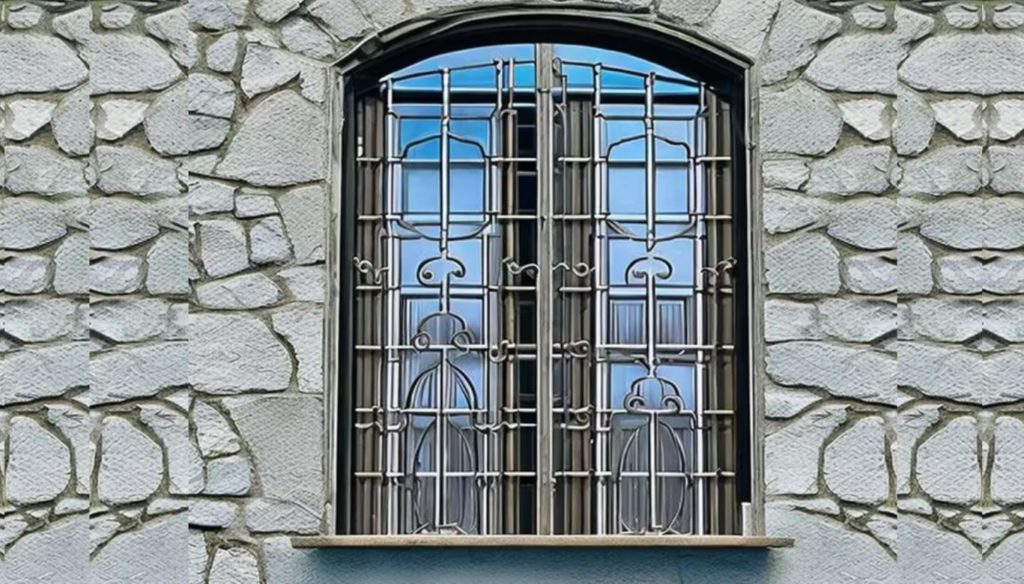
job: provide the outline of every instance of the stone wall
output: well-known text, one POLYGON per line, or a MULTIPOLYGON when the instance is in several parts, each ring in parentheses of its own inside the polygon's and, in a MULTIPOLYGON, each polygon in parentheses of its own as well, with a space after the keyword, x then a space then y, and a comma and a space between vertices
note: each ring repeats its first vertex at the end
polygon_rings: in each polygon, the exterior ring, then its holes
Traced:
MULTIPOLYGON (((232 0, 66 2, 3 1, 0 23, 0 299, 0 582, 137 582, 240 583, 528 581, 589 582, 856 582, 1017 581, 1024 548, 1024 148, 1024 3, 1008 1, 827 3, 791 0, 637 0, 588 4, 652 17, 743 56, 756 64, 763 282, 766 510, 768 533, 796 537, 795 549, 766 553, 417 552, 299 551, 290 549, 286 536, 326 531, 329 473, 325 453, 323 336, 328 213, 329 64, 368 35, 412 18, 470 5, 470 0, 232 0)), ((589 6, 551 0, 523 5, 589 6)))

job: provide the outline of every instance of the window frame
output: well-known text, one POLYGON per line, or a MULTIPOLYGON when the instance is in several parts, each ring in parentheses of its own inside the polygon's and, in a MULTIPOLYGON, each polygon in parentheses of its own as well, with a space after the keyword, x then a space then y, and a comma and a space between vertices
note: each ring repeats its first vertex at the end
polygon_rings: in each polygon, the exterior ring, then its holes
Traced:
POLYGON ((751 114, 757 107, 748 97, 752 71, 744 61, 672 29, 608 13, 582 14, 578 11, 534 11, 525 13, 494 11, 464 14, 427 23, 413 23, 363 44, 334 69, 332 112, 334 136, 332 178, 334 182, 328 267, 332 287, 327 349, 329 389, 326 420, 329 444, 331 497, 334 514, 329 520, 331 533, 348 534, 350 493, 351 450, 339 444, 339 430, 352 425, 352 408, 343 390, 342 372, 352 372, 353 352, 353 278, 345 258, 351 258, 354 245, 351 229, 345 229, 354 215, 356 124, 345 123, 345 113, 355 111, 357 91, 367 83, 375 84, 383 73, 396 70, 432 55, 486 44, 498 34, 504 43, 539 43, 556 38, 560 44, 578 43, 614 49, 614 39, 630 33, 629 53, 717 85, 731 107, 733 201, 735 220, 733 249, 742 269, 734 273, 735 293, 737 394, 749 396, 737 403, 736 419, 749 421, 736 426, 737 456, 750 462, 739 465, 736 483, 740 500, 750 501, 749 518, 745 515, 744 534, 764 534, 761 468, 761 394, 757 384, 760 342, 760 265, 757 247, 758 207, 750 195, 756 185, 749 170, 755 153, 751 139, 751 114), (671 63, 676 59, 693 64, 688 69, 671 63), (636 35, 642 29, 657 33, 636 35))

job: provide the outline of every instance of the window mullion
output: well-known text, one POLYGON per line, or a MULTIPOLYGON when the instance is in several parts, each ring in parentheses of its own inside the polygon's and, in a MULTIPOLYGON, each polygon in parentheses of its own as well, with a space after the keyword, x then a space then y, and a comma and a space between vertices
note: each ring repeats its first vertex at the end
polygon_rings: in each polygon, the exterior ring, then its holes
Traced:
POLYGON ((536 301, 537 305, 537 388, 536 392, 537 448, 537 533, 541 535, 551 534, 553 530, 554 487, 553 462, 553 328, 553 244, 554 136, 554 107, 552 89, 555 83, 553 45, 539 44, 535 46, 537 163, 537 210, 538 220, 536 301))

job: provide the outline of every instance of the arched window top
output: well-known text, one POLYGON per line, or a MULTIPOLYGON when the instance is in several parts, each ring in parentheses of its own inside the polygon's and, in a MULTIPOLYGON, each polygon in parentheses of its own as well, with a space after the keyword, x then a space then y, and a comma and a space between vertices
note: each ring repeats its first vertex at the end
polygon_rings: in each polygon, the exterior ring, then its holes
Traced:
MULTIPOLYGON (((535 46, 529 43, 491 45, 457 50, 429 57, 385 76, 384 81, 391 81, 398 90, 441 90, 443 69, 450 71, 450 90, 455 91, 487 91, 495 89, 496 82, 500 82, 503 89, 515 88, 522 91, 534 90, 536 86, 535 46)), ((648 79, 652 79, 656 94, 698 95, 699 83, 668 68, 628 53, 585 45, 567 44, 553 44, 552 49, 555 63, 564 76, 567 91, 594 91, 597 82, 605 92, 624 94, 643 94, 648 79)))

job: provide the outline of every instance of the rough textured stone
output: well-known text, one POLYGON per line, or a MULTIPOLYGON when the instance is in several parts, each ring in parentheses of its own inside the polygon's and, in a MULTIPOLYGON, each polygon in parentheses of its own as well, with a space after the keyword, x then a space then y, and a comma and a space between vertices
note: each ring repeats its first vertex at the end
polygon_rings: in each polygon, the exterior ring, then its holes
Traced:
POLYGON ((190 74, 188 81, 187 100, 187 108, 189 112, 222 118, 230 118, 234 115, 236 98, 235 86, 229 79, 219 76, 202 73, 190 74))
POLYGON ((971 99, 947 99, 933 102, 932 107, 935 112, 936 121, 961 140, 969 141, 978 139, 984 136, 986 131, 981 102, 971 99))
POLYGON ((995 353, 988 357, 966 350, 932 346, 919 343, 901 342, 898 349, 899 359, 899 385, 912 388, 928 396, 984 405, 1008 402, 1024 397, 1024 384, 1016 372, 1024 370, 1024 356, 1018 351, 1009 350, 995 353))
POLYGON ((119 139, 143 122, 148 106, 147 102, 128 99, 109 99, 99 103, 98 116, 97 136, 102 139, 110 141, 119 139))
POLYGON ((280 217, 272 216, 261 220, 254 224, 249 232, 250 250, 250 258, 254 264, 280 263, 289 260, 292 254, 288 239, 285 233, 285 227, 280 217))
POLYGON ((993 334, 1009 342, 1024 342, 1024 304, 1011 300, 1006 301, 995 301, 986 303, 985 310, 986 317, 985 328, 993 334))
POLYGON ((92 331, 115 342, 121 343, 142 341, 163 335, 168 326, 170 305, 166 301, 155 299, 124 299, 92 302, 89 323, 92 331))
POLYGON ((979 302, 969 299, 934 299, 923 298, 912 301, 909 305, 914 332, 925 337, 940 341, 963 342, 981 333, 985 326, 985 309, 979 302))
POLYGON ((294 189, 278 198, 278 202, 294 252, 296 262, 300 264, 308 264, 322 261, 325 256, 325 218, 326 196, 321 186, 311 186, 294 189))
POLYGON ((765 467, 766 490, 768 495, 793 494, 810 495, 818 492, 818 462, 822 443, 847 419, 846 406, 829 406, 810 411, 781 429, 768 434, 765 439, 765 457, 773 462, 765 467))
POLYGON ((320 303, 324 302, 326 291, 326 280, 324 269, 319 267, 293 267, 278 272, 277 277, 283 280, 286 288, 294 300, 302 302, 315 302, 320 303))
POLYGON ((221 413, 212 406, 202 401, 196 400, 191 418, 196 427, 196 438, 203 456, 210 457, 237 453, 240 449, 240 443, 237 437, 221 413))
POLYGON ((989 100, 987 111, 987 125, 990 137, 1002 141, 1011 140, 1017 137, 1024 129, 1024 100, 1008 98, 989 100))
POLYGON ((153 36, 168 43, 171 47, 171 56, 183 67, 187 70, 192 68, 198 60, 198 35, 190 30, 185 7, 165 11, 146 18, 144 25, 145 30, 153 36))
POLYGON ((298 77, 300 83, 302 96, 317 102, 323 102, 323 68, 312 64, 308 61, 290 52, 259 44, 249 44, 246 50, 242 66, 241 88, 247 97, 252 97, 280 87, 298 77))
POLYGON ((1017 35, 981 34, 954 34, 936 36, 925 40, 917 46, 899 68, 899 78, 909 85, 920 90, 987 95, 1002 93, 1024 92, 1024 62, 1015 56, 1024 53, 1024 39, 1017 35))
POLYGON ((253 0, 254 8, 255 13, 263 20, 269 23, 275 23, 279 21, 296 9, 301 4, 301 0, 253 0))
POLYGON ((797 190, 802 187, 809 177, 809 170, 804 159, 795 159, 767 160, 762 163, 762 179, 766 188, 797 190))
POLYGON ((979 545, 983 553, 989 551, 993 546, 1001 541, 1013 529, 1014 524, 1007 515, 991 517, 983 517, 973 514, 968 514, 961 519, 958 525, 962 533, 974 542, 979 545))
POLYGON ((844 262, 843 271, 843 278, 847 288, 856 293, 869 294, 884 294, 895 291, 897 287, 897 263, 881 256, 871 255, 856 255, 847 257, 844 262))
POLYGON ((87 412, 64 404, 54 404, 46 406, 46 415, 47 421, 57 427, 61 433, 71 444, 74 455, 74 461, 76 485, 76 492, 81 495, 88 495, 91 491, 90 483, 95 455, 95 445, 91 439, 92 421, 87 412))
POLYGON ((776 152, 815 155, 825 154, 835 148, 842 129, 841 113, 829 96, 806 83, 800 82, 784 90, 764 90, 761 99, 761 144, 765 152, 776 152))
POLYGON ((32 419, 18 416, 11 420, 7 437, 9 442, 5 476, 7 501, 15 505, 24 505, 52 501, 66 489, 71 477, 70 450, 57 438, 32 419))
POLYGON ((189 118, 187 114, 188 92, 191 82, 183 81, 164 91, 155 99, 146 111, 144 121, 145 132, 148 140, 154 150, 166 156, 175 156, 189 153, 190 135, 189 118))
POLYGON ((977 442, 977 425, 974 419, 968 416, 961 416, 951 421, 924 441, 918 449, 916 470, 917 480, 922 490, 935 500, 960 505, 971 505, 978 501, 981 493, 981 471, 978 463, 977 442))
POLYGON ((822 337, 822 333, 817 321, 818 317, 818 312, 815 304, 776 299, 769 299, 765 304, 765 340, 769 342, 792 340, 803 340, 818 339, 822 337))
POLYGON ((0 34, 0 95, 8 95, 18 93, 39 93, 69 90, 86 80, 89 75, 89 71, 70 46, 53 36, 32 34, 0 34))
POLYGON ((993 249, 1013 249, 1024 246, 1024 232, 1019 227, 1024 219, 1024 206, 1015 201, 1002 199, 981 199, 956 197, 944 199, 928 205, 921 224, 920 233, 930 240, 957 249, 969 250, 986 248, 993 249))
POLYGON ((163 295, 186 294, 190 292, 190 288, 188 280, 188 255, 189 251, 187 234, 181 233, 167 233, 158 238, 151 247, 147 255, 147 262, 146 287, 149 293, 155 295, 163 295))
POLYGON ((51 263, 47 257, 36 255, 20 255, 8 259, 4 264, 0 264, 0 290, 4 290, 10 294, 33 294, 41 292, 47 287, 51 273, 51 263))
POLYGON ((99 174, 98 188, 107 194, 127 193, 141 196, 154 195, 173 195, 179 193, 182 189, 177 177, 178 163, 173 160, 164 159, 144 149, 134 146, 98 146, 95 150, 99 174))
POLYGON ((361 35, 372 27, 353 0, 314 0, 306 5, 306 9, 311 16, 321 21, 332 34, 340 40, 346 40, 361 35))
POLYGON ((3 134, 6 139, 12 141, 20 141, 29 138, 43 127, 50 123, 52 114, 56 104, 52 101, 33 99, 10 99, 5 105, 6 109, 3 127, 3 134))
POLYGON ((82 324, 80 310, 85 306, 71 299, 50 299, 28 300, 24 301, 8 300, 4 308, 3 323, 5 333, 23 342, 45 342, 54 340, 74 333, 76 337, 82 337, 82 324))
POLYGON ((932 256, 931 252, 921 239, 913 234, 901 233, 898 238, 897 258, 898 286, 899 294, 922 295, 930 294, 933 287, 932 264, 932 256))
POLYGON ((814 194, 850 195, 860 193, 881 194, 889 188, 890 182, 889 177, 894 161, 891 149, 887 146, 853 146, 839 151, 825 158, 810 162, 811 175, 806 187, 807 192, 814 194))
POLYGON ((822 401, 823 397, 815 392, 770 385, 765 390, 765 416, 770 419, 787 419, 797 416, 810 407, 822 401))
POLYGON ((786 233, 812 226, 819 226, 827 222, 831 205, 821 198, 801 194, 778 191, 766 191, 763 198, 764 228, 770 234, 786 233))
MULTIPOLYGON (((238 58, 240 43, 240 37, 238 33, 232 32, 219 36, 208 48, 206 52, 206 59, 208 67, 214 71, 225 73, 229 73, 233 71, 237 62, 238 58)), ((190 5, 196 3, 191 1, 190 5)))
POLYGON ((172 387, 183 386, 188 383, 186 366, 187 350, 184 342, 173 341, 153 345, 121 346, 94 354, 90 361, 90 388, 78 399, 90 405, 114 402, 154 395, 160 391, 172 387))
POLYGON ((155 40, 140 35, 120 34, 90 35, 82 45, 80 54, 89 67, 89 81, 92 94, 124 93, 160 90, 168 87, 183 77, 182 71, 164 48, 155 40))
POLYGON ((888 139, 891 135, 892 119, 892 113, 886 101, 879 99, 857 99, 840 102, 839 107, 842 113, 843 121, 867 139, 876 141, 888 139))
POLYGON ((720 0, 663 0, 659 4, 659 8, 660 12, 679 19, 688 24, 694 24, 702 22, 713 12, 720 2, 720 0))
POLYGON ((753 0, 745 2, 726 1, 718 3, 716 8, 702 25, 703 29, 719 42, 751 58, 759 54, 773 18, 778 10, 779 0, 753 0))
POLYGON ((872 342, 895 332, 897 323, 895 305, 888 302, 864 299, 834 298, 821 300, 817 305, 819 323, 822 331, 831 337, 848 341, 865 343, 872 342))
POLYGON ((254 458, 255 467, 265 497, 296 503, 317 513, 321 512, 324 499, 322 456, 323 439, 319 430, 323 426, 321 400, 311 396, 262 396, 224 399, 224 403, 254 458))
POLYGON ((128 5, 119 3, 117 4, 102 6, 100 13, 100 23, 103 28, 114 30, 125 28, 131 24, 134 19, 137 12, 134 8, 128 5))
POLYGON ((864 249, 875 250, 894 249, 897 244, 897 228, 898 220, 895 201, 882 199, 850 199, 833 206, 827 231, 830 236, 849 245, 864 249))
POLYGON ((320 516, 312 511, 294 503, 276 501, 268 499, 254 499, 247 504, 245 510, 245 522, 249 530, 256 533, 281 532, 303 534, 315 534, 319 532, 321 521, 320 516))
POLYGON ((885 501, 888 493, 889 476, 886 463, 885 424, 882 418, 877 416, 860 419, 825 448, 823 470, 825 482, 830 490, 843 500, 866 505, 878 505, 885 501))
POLYGON ((300 17, 290 19, 284 23, 281 29, 281 37, 284 44, 289 50, 314 58, 321 59, 328 58, 334 54, 334 47, 330 37, 309 20, 300 17))
POLYGON ((920 153, 928 147, 934 134, 935 124, 934 112, 928 103, 918 93, 901 86, 896 91, 896 99, 894 103, 895 117, 892 131, 893 143, 898 155, 915 155, 920 153))
POLYGON ((31 28, 38 24, 42 17, 43 11, 40 7, 33 4, 20 3, 9 6, 7 17, 7 22, 10 27, 14 29, 26 29, 31 28))
POLYGON ((6 582, 22 583, 52 582, 54 574, 86 574, 90 568, 89 553, 88 547, 81 544, 89 539, 89 523, 83 514, 53 522, 44 529, 40 529, 26 534, 16 543, 5 551, 4 561, 0 566, 0 579, 6 582))
POLYGON ((75 294, 87 294, 89 286, 89 245, 88 236, 82 233, 72 233, 67 236, 55 252, 54 256, 53 287, 55 292, 62 295, 75 294))
POLYGON ((783 79, 792 72, 809 63, 814 56, 817 44, 837 34, 841 27, 841 21, 838 17, 805 6, 795 1, 783 2, 773 24, 767 42, 767 53, 761 69, 762 82, 768 84, 783 79))
POLYGON ((280 288, 269 278, 261 273, 252 273, 228 278, 221 280, 200 284, 195 289, 196 296, 198 303, 206 308, 240 310, 258 308, 272 305, 278 302, 282 295, 280 288))
POLYGON ((90 290, 104 294, 125 294, 133 292, 139 289, 142 283, 144 275, 142 260, 135 256, 109 256, 90 263, 90 290))
POLYGON ((88 88, 83 88, 70 93, 59 102, 53 113, 51 124, 51 130, 57 143, 61 150, 70 155, 81 156, 88 154, 91 150, 94 142, 94 127, 91 117, 93 106, 88 93, 88 88))
POLYGON ((84 163, 78 160, 66 157, 45 147, 31 146, 26 147, 7 145, 4 150, 4 160, 6 167, 6 176, 5 183, 8 190, 15 194, 32 193, 44 195, 68 195, 83 196, 90 187, 86 177, 86 168, 84 163))
POLYGON ((247 494, 251 487, 251 470, 248 460, 240 454, 208 461, 206 467, 206 485, 202 492, 211 495, 227 495, 238 496, 247 494))
POLYGON ((195 152, 216 148, 223 144, 230 132, 232 125, 231 120, 193 114, 190 118, 190 131, 189 150, 195 152))
POLYGON ((188 532, 188 575, 187 584, 205 584, 205 577, 209 559, 205 538, 203 531, 190 529, 188 532))
POLYGON ((292 91, 281 91, 258 103, 241 123, 241 127, 228 144, 226 154, 215 170, 218 175, 264 186, 280 186, 318 180, 326 176, 326 121, 322 111, 292 91))
POLYGON ((276 214, 278 211, 274 198, 268 195, 240 194, 234 201, 234 213, 237 218, 250 218, 276 214))
POLYGON ((974 29, 981 21, 981 14, 976 6, 970 6, 962 3, 960 4, 954 4, 945 8, 943 11, 946 21, 955 28, 962 29, 974 29))
POLYGON ((982 292, 986 287, 988 267, 979 259, 968 255, 957 254, 940 257, 937 261, 938 284, 944 291, 957 294, 974 294, 982 292))
POLYGON ((906 49, 895 34, 851 34, 834 39, 823 47, 805 71, 806 77, 823 89, 832 90, 889 94, 895 93, 897 65, 906 56, 906 49))
POLYGON ((147 521, 137 529, 119 535, 110 541, 91 561, 88 572, 92 577, 90 584, 121 584, 129 582, 144 582, 148 584, 176 584, 181 582, 184 575, 189 572, 189 540, 187 536, 187 522, 185 513, 178 513, 147 521))
POLYGON ((144 500, 154 493, 161 483, 163 471, 163 455, 159 446, 145 434, 135 428, 126 420, 119 417, 111 416, 102 420, 101 455, 97 482, 99 499, 109 505, 132 503, 144 500))
POLYGON ((234 194, 236 187, 217 181, 193 177, 188 179, 188 196, 189 208, 193 214, 202 215, 231 211, 234 206, 234 194))
POLYGON ((194 499, 189 501, 189 510, 188 517, 190 526, 221 528, 229 526, 235 519, 238 514, 238 506, 234 502, 209 499, 194 499))
POLYGON ((249 0, 190 0, 187 5, 189 22, 210 30, 226 30, 244 24, 249 0))
POLYGON ((249 267, 248 252, 245 231, 239 223, 228 220, 210 220, 197 223, 200 237, 200 254, 205 271, 212 277, 217 278, 239 272, 249 267))
POLYGON ((89 216, 90 228, 90 243, 94 248, 102 250, 116 250, 131 247, 150 240, 160 233, 159 217, 155 206, 131 199, 113 198, 103 198, 91 203, 89 216))
POLYGON ((275 331, 284 336, 293 349, 298 363, 297 378, 299 391, 309 393, 319 393, 323 391, 323 309, 319 306, 306 306, 296 305, 275 312, 272 316, 272 323, 275 331))
POLYGON ((41 246, 59 239, 68 232, 68 224, 72 222, 80 206, 75 202, 64 204, 25 197, 9 197, 0 202, 0 241, 6 250, 25 250, 41 246))
POLYGON ((1019 147, 997 146, 989 147, 988 152, 992 171, 991 188, 998 193, 1024 193, 1024 148, 1019 147))
POLYGON ((1024 472, 1024 421, 1008 416, 1002 416, 995 420, 994 429, 994 443, 995 455, 993 461, 991 473, 991 489, 993 501, 1001 505, 1014 505, 1024 502, 1024 483, 1020 479, 1024 472))
POLYGON ((826 237, 819 234, 801 234, 789 238, 768 248, 765 254, 766 277, 770 292, 786 294, 835 294, 839 289, 839 254, 826 237))
POLYGON ((269 391, 283 390, 288 386, 292 372, 292 365, 288 353, 263 322, 250 316, 210 314, 190 314, 189 359, 189 379, 197 390, 209 393, 226 394, 252 390, 269 391))
POLYGON ((209 584, 233 584, 254 583, 260 581, 260 572, 256 558, 253 553, 243 548, 222 548, 217 550, 210 568, 209 584))
POLYGON ((796 385, 817 387, 839 396, 850 397, 872 402, 889 403, 893 401, 896 389, 896 360, 886 353, 868 348, 857 348, 811 341, 795 341, 769 346, 766 355, 766 370, 771 379, 782 385, 796 385))
MULTIPOLYGON (((163 444, 167 460, 168 491, 172 494, 183 495, 196 494, 203 490, 204 484, 203 463, 198 450, 189 438, 189 420, 184 416, 166 407, 145 405, 139 407, 139 419, 155 433, 163 444)), ((184 365, 181 359, 178 365, 184 365)))

